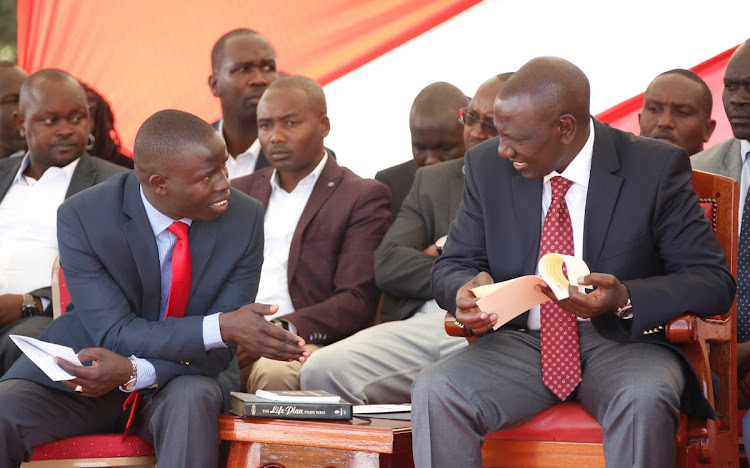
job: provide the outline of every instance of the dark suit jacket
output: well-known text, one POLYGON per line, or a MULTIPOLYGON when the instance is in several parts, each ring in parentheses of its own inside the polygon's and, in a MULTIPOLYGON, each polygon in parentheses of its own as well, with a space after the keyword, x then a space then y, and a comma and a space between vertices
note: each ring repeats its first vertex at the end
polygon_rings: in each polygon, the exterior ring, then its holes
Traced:
POLYGON ((412 159, 408 161, 377 172, 375 176, 375 179, 384 183, 390 188, 392 196, 392 220, 394 222, 406 197, 413 183, 417 169, 415 162, 412 159))
MULTIPOLYGON (((84 153, 81 157, 72 175, 68 189, 65 196, 66 199, 75 194, 83 190, 93 186, 107 179, 111 176, 115 174, 127 171, 128 169, 84 153)), ((5 197, 20 167, 23 157, 17 157, 0 160, 0 201, 5 197)), ((39 297, 51 298, 51 291, 49 287, 45 287, 29 293, 39 297)), ((51 305, 45 312, 46 315, 52 316, 51 305)))
MULTIPOLYGON (((72 302, 67 311, 47 328, 39 339, 69 346, 76 351, 89 347, 103 347, 125 356, 134 355, 149 360, 155 367, 158 383, 161 388, 173 377, 186 374, 215 376, 225 369, 234 356, 230 347, 205 351, 202 326, 204 316, 212 313, 232 311, 254 301, 262 264, 263 236, 262 208, 258 202, 232 189, 227 212, 211 222, 193 222, 188 233, 192 263, 192 280, 189 300, 184 318, 169 318, 159 321, 161 287, 159 258, 155 239, 140 196, 138 180, 134 171, 112 177, 107 181, 64 202, 58 210, 58 237, 61 263, 72 302)), ((3 379, 22 378, 66 390, 64 386, 51 381, 24 355, 5 375, 3 379)))
MULTIPOLYGON (((669 346, 684 357, 680 347, 667 342, 663 332, 648 333, 680 314, 689 311, 704 316, 728 310, 734 297, 735 286, 721 249, 699 207, 690 180, 693 172, 683 149, 654 140, 637 137, 595 121, 595 139, 585 215, 583 257, 592 272, 610 273, 624 282, 630 291, 634 314, 632 320, 619 320, 612 313, 596 317, 591 321, 601 335, 612 340, 653 342, 669 346)), ((448 310, 454 311, 457 290, 480 271, 488 272, 496 282, 534 273, 539 256, 542 215, 542 180, 526 181, 510 162, 497 156, 498 142, 496 138, 470 149, 465 160, 466 190, 442 256, 436 262, 432 276, 432 284, 438 303, 448 310)), ((716 415, 699 391, 694 373, 689 371, 689 381, 683 401, 684 410, 705 415, 716 415)), ((524 313, 505 326, 525 329, 528 315, 524 313)))
POLYGON ((375 277, 377 286, 388 295, 384 299, 380 317, 382 322, 409 318, 424 302, 434 298, 430 283, 430 275, 435 259, 422 251, 427 247, 446 234, 461 202, 464 186, 463 166, 465 161, 461 158, 436 164, 418 169, 413 185, 403 204, 398 216, 375 253, 375 277))
MULTIPOLYGON (((377 181, 361 178, 346 168, 340 167, 334 158, 329 157, 304 209, 292 239, 288 262, 288 282, 289 292, 295 312, 282 317, 295 325, 299 335, 309 343, 329 344, 346 337, 365 327, 372 325, 378 301, 378 292, 374 283, 373 254, 390 224, 390 196, 386 187, 377 181)), ((270 179, 274 169, 269 167, 249 175, 232 180, 232 186, 259 200, 267 209, 271 193, 270 179)))

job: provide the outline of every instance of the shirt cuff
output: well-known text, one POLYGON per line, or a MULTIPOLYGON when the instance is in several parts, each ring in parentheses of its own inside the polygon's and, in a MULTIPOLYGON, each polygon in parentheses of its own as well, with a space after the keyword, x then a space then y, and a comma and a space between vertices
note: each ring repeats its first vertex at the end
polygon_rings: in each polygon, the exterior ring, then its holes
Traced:
POLYGON ((135 357, 137 370, 137 379, 135 385, 130 389, 126 389, 120 385, 120 390, 127 393, 156 385, 157 383, 157 378, 154 366, 147 360, 135 357))
POLYGON ((203 322, 203 336, 204 346, 206 351, 217 348, 225 348, 226 344, 222 340, 219 322, 219 317, 222 313, 217 313, 211 315, 205 316, 203 322))

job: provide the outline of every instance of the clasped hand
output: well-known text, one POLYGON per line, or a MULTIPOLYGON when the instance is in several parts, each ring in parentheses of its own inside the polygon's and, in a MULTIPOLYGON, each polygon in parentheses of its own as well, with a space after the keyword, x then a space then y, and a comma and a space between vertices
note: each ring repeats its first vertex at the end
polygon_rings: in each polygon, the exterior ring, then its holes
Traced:
MULTIPOLYGON (((596 286, 595 290, 587 294, 580 292, 577 287, 570 285, 569 290, 569 298, 559 301, 547 284, 537 286, 537 290, 544 294, 565 310, 581 318, 588 319, 613 311, 622 306, 627 302, 629 295, 627 287, 611 274, 593 273, 578 279, 578 283, 583 286, 596 286)), ((481 334, 489 331, 496 325, 498 318, 497 314, 488 314, 480 310, 477 306, 477 299, 471 290, 476 287, 490 284, 494 282, 491 276, 485 272, 481 272, 459 289, 457 293, 456 306, 456 319, 472 334, 481 334)))

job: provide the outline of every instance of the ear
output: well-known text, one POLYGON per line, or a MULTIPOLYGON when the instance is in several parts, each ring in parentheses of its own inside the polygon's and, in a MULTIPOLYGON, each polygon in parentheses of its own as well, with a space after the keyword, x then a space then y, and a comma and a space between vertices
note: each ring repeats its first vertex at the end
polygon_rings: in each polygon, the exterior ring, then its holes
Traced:
POLYGON ((26 136, 26 132, 24 119, 22 115, 18 112, 14 112, 13 114, 13 118, 19 130, 20 136, 25 137, 26 136))
POLYGON ((320 117, 319 121, 321 128, 321 133, 324 138, 327 137, 330 131, 330 121, 327 115, 328 114, 324 114, 320 117))
POLYGON ((704 130, 704 134, 703 139, 704 142, 708 142, 715 129, 716 125, 716 121, 712 119, 708 119, 706 123, 704 130))
POLYGON ((564 144, 570 144, 575 137, 577 129, 577 122, 574 116, 570 114, 565 114, 558 118, 557 123, 560 134, 560 141, 564 144))
POLYGON ((214 74, 210 74, 208 78, 208 84, 211 90, 212 94, 216 97, 220 97, 220 91, 218 85, 218 81, 214 74))
POLYGON ((156 195, 163 196, 167 194, 167 179, 159 174, 153 174, 148 178, 149 185, 153 191, 156 195))

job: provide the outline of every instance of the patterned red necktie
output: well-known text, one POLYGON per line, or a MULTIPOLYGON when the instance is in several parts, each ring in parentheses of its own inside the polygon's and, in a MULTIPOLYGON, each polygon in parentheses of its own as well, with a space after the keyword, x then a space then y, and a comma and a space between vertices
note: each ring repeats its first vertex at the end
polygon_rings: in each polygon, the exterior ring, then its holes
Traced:
MULTIPOLYGON (((565 400, 581 381, 582 372, 581 367, 576 316, 564 310, 553 302, 549 301, 540 305, 542 364, 542 377, 544 385, 561 400, 565 400)), ((540 256, 551 252, 574 256, 574 247, 572 225, 565 198, 566 194, 573 182, 557 175, 551 179, 552 193, 552 200, 544 222, 541 241, 540 256)))
MULTIPOLYGON (((167 229, 177 237, 172 254, 172 273, 168 300, 164 318, 169 317, 183 318, 188 301, 191 284, 192 265, 188 240, 188 224, 181 222, 174 222, 167 229)), ((131 405, 130 412, 123 438, 128 436, 140 398, 138 392, 131 392, 123 404, 123 412, 131 405)))

